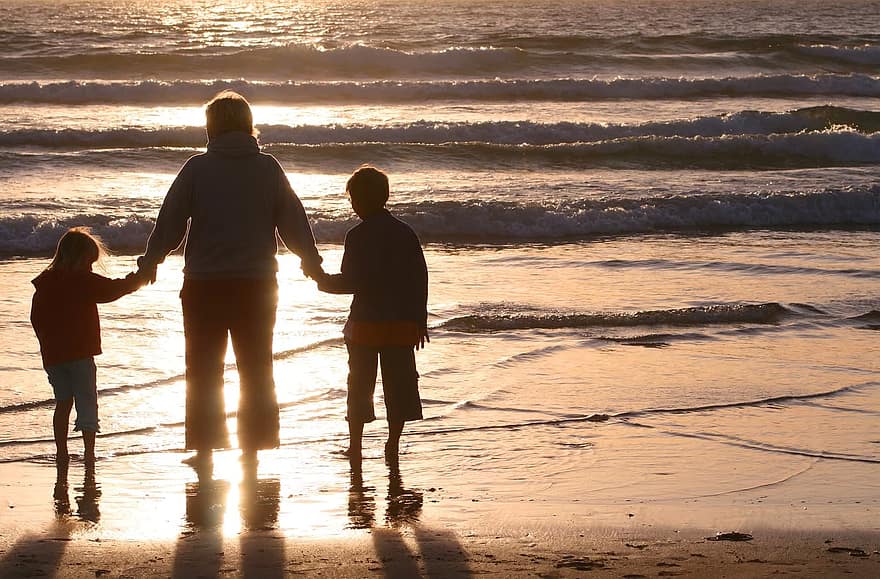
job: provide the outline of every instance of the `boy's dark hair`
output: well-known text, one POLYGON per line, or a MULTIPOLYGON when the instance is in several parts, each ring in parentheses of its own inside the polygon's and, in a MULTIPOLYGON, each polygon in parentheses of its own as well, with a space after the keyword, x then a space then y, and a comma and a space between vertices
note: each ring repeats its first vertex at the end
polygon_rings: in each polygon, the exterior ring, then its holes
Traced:
POLYGON ((366 165, 356 170, 348 180, 346 186, 347 193, 363 207, 372 210, 380 209, 384 207, 389 197, 389 182, 386 174, 374 167, 366 165))
POLYGON ((217 94, 212 100, 208 102, 205 109, 206 117, 206 127, 209 138, 215 137, 231 131, 241 131, 256 137, 258 132, 253 125, 253 118, 249 103, 242 95, 230 90, 226 90, 217 94))

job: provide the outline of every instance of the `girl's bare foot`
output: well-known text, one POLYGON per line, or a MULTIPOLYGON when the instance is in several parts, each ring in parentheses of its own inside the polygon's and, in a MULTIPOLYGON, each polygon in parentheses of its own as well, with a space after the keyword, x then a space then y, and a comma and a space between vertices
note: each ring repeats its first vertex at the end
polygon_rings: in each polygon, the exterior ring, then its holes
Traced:
POLYGON ((198 451, 193 455, 182 460, 181 462, 196 469, 203 468, 212 465, 212 451, 208 450, 209 451, 198 451))
POLYGON ((345 449, 333 451, 333 453, 341 458, 346 458, 350 460, 358 460, 362 458, 362 453, 361 449, 353 448, 350 447, 345 449))

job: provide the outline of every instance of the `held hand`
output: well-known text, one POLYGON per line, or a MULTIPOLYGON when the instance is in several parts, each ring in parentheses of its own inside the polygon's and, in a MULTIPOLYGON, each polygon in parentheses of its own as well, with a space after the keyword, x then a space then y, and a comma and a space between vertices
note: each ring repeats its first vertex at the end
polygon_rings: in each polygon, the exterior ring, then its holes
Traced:
POLYGON ((148 284, 149 280, 143 273, 141 269, 137 271, 133 271, 126 275, 126 280, 136 279, 137 287, 140 288, 148 284))
POLYGON ((137 262, 139 268, 136 274, 145 280, 145 284, 149 283, 150 284, 155 283, 157 275, 157 266, 154 264, 147 264, 142 256, 138 258, 137 262))
POLYGON ((318 282, 322 279, 327 275, 323 269, 320 263, 309 264, 304 261, 300 264, 304 274, 304 275, 318 282))
POLYGON ((327 291, 327 281, 330 276, 331 275, 321 270, 320 274, 315 275, 313 278, 316 283, 319 290, 322 291, 327 291))
POLYGON ((421 329, 421 334, 418 341, 415 346, 416 351, 420 350, 425 348, 426 343, 430 343, 430 339, 428 333, 427 326, 421 329))
POLYGON ((157 276, 157 271, 155 267, 151 269, 139 269, 136 274, 141 277, 144 281, 144 285, 151 284, 155 283, 157 276))

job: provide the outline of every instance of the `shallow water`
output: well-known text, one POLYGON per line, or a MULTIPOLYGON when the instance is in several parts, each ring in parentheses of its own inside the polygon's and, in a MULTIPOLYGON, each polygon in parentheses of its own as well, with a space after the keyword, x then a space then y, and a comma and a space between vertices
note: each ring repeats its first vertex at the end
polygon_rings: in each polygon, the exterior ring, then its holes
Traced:
MULTIPOLYGON (((345 357, 340 335, 348 298, 320 294, 288 253, 280 255, 281 296, 275 346, 283 445, 262 459, 257 487, 243 488, 234 450, 218 456, 214 485, 195 486, 195 474, 183 464, 183 341, 179 304, 181 258, 169 257, 156 284, 101 308, 105 353, 98 359, 102 436, 99 440, 100 523, 86 532, 127 537, 167 537, 196 526, 204 503, 222 503, 224 533, 249 525, 250 499, 269 506, 269 525, 302 536, 341 533, 374 522, 459 508, 462 525, 522 501, 552 510, 561 504, 589 520, 612 524, 614 507, 664 511, 683 501, 716 508, 719 518, 764 513, 777 525, 866 526, 877 500, 880 450, 878 361, 880 201, 878 3, 685 3, 679 6, 609 2, 500 3, 334 4, 218 3, 206 12, 190 2, 130 2, 124 6, 91 0, 21 8, 14 1, 0 7, 7 30, 0 49, 0 470, 34 465, 52 479, 51 399, 28 318, 32 278, 44 267, 60 233, 72 225, 90 225, 120 253, 105 265, 110 276, 130 272, 177 168, 205 145, 200 104, 221 88, 234 87, 251 100, 265 150, 279 157, 309 213, 329 271, 338 266, 343 235, 355 222, 342 191, 348 174, 363 161, 379 164, 392 176, 391 210, 412 224, 424 241, 431 278, 431 344, 418 358, 426 420, 408 426, 399 482, 380 461, 384 423, 369 427, 362 485, 344 463, 326 458, 344 444, 345 357), (126 517, 134 504, 151 525, 132 525, 126 517), (85 14, 101 14, 109 24, 98 34, 85 14)), ((225 393, 234 433, 237 378, 230 355, 225 393)), ((76 463, 70 474, 70 494, 95 498, 76 463)), ((48 490, 29 511, 52 517, 48 490)), ((686 515, 666 512, 667 522, 685 521, 686 515)))

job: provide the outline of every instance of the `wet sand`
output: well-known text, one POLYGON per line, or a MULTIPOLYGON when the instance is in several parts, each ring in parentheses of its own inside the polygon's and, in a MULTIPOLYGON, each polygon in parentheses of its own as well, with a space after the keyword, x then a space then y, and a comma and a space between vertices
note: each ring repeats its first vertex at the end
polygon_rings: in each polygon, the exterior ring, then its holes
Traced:
POLYGON ((5 577, 271 577, 298 576, 359 577, 468 577, 487 574, 505 577, 652 577, 675 576, 706 577, 766 577, 776 575, 800 577, 876 577, 880 571, 880 555, 863 549, 877 538, 850 537, 833 540, 812 536, 764 536, 747 543, 712 543, 701 538, 659 534, 638 539, 599 539, 571 536, 555 548, 510 537, 452 538, 443 528, 417 527, 403 531, 392 529, 376 529, 367 536, 342 540, 291 541, 270 531, 254 531, 224 542, 209 534, 185 536, 174 542, 101 541, 97 542, 70 540, 61 532, 24 536, 5 549, 0 569, 5 577))
POLYGON ((846 517, 847 510, 833 504, 821 518, 802 519, 805 524, 779 523, 779 512, 771 507, 744 513, 739 505, 690 501, 630 504, 623 500, 597 504, 561 495, 555 501, 525 498, 517 501, 494 500, 465 476, 450 488, 408 486, 400 469, 386 467, 381 460, 367 459, 359 472, 340 461, 332 465, 350 476, 338 486, 324 484, 323 492, 297 497, 273 475, 271 463, 254 472, 237 468, 235 455, 218 456, 214 474, 199 479, 188 469, 176 466, 181 456, 172 454, 162 466, 177 483, 166 487, 159 477, 138 478, 138 462, 129 456, 100 460, 94 472, 77 462, 71 463, 65 488, 50 465, 1 464, 0 577, 277 577, 300 576, 349 577, 465 577, 488 574, 503 577, 762 577, 780 575, 799 577, 880 577, 880 536, 870 506, 849 510, 849 524, 835 530, 833 512, 846 517), (732 521, 731 527, 718 527, 722 520, 732 521))

